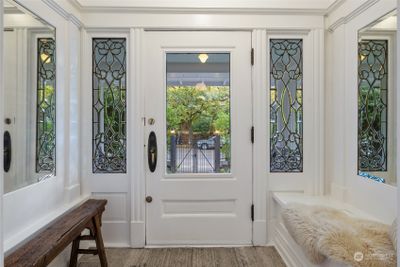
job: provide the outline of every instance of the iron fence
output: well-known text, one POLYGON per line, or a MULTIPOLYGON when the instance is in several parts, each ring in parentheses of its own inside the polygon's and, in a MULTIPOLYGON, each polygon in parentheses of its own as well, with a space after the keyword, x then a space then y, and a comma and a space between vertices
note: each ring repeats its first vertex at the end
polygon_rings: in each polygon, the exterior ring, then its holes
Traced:
POLYGON ((190 144, 178 144, 175 135, 171 135, 169 145, 168 143, 167 161, 168 173, 222 173, 230 171, 230 160, 221 150, 222 146, 218 135, 213 138, 213 144, 206 145, 196 140, 190 144))

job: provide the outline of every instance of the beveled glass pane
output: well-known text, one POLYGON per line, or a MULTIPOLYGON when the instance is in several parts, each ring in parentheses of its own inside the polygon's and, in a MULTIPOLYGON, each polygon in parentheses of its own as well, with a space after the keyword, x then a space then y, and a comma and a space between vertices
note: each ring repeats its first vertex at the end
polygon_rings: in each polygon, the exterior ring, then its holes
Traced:
POLYGON ((358 45, 359 51, 359 70, 358 107, 358 171, 387 171, 387 131, 388 125, 387 121, 388 115, 387 107, 388 99, 388 44, 387 40, 361 40, 358 45))
POLYGON ((93 38, 93 45, 93 106, 92 110, 93 122, 92 128, 93 142, 92 150, 93 156, 93 173, 126 173, 126 38, 93 38))
POLYGON ((302 54, 303 46, 303 41, 300 39, 270 39, 270 88, 269 92, 270 102, 270 172, 303 172, 303 58, 302 54))
POLYGON ((166 91, 167 97, 167 155, 166 164, 168 173, 230 173, 231 146, 230 107, 230 53, 167 53, 166 57, 167 71, 166 91))
POLYGON ((36 173, 51 173, 55 171, 56 145, 56 94, 55 90, 56 86, 56 44, 54 38, 39 38, 37 41, 37 96, 36 123, 37 127, 36 132, 36 173))

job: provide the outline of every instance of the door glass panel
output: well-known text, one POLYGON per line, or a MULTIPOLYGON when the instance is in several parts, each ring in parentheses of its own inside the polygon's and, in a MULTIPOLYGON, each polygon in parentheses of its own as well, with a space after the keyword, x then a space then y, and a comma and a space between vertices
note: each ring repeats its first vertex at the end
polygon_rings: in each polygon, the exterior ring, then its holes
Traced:
POLYGON ((167 130, 167 151, 166 164, 168 173, 229 173, 231 164, 230 89, 230 53, 167 53, 166 58, 166 92, 167 106, 166 110, 167 130))
POLYGON ((36 124, 36 173, 53 173, 55 170, 56 134, 56 93, 55 89, 56 85, 56 66, 55 59, 56 43, 54 38, 38 38, 37 43, 37 104, 36 113, 37 117, 36 124))
POLYGON ((388 40, 361 40, 358 45, 359 51, 359 83, 358 106, 358 167, 359 173, 366 172, 378 172, 387 171, 387 110, 388 94, 387 90, 388 80, 388 40))
POLYGON ((93 158, 92 165, 93 173, 126 173, 126 38, 93 38, 93 86, 92 90, 93 95, 92 124, 92 147, 93 158))
POLYGON ((300 39, 271 39, 270 42, 270 172, 303 172, 303 59, 302 55, 303 51, 303 41, 300 39))

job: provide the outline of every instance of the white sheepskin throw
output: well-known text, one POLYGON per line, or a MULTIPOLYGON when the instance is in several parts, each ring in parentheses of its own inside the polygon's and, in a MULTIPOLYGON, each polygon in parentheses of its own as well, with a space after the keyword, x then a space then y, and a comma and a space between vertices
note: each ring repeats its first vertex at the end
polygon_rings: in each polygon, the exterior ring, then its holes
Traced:
POLYGON ((387 267, 396 266, 396 254, 389 235, 389 226, 377 222, 351 217, 339 210, 327 207, 317 206, 311 206, 299 204, 289 204, 282 212, 283 221, 286 227, 293 238, 300 246, 311 262, 315 264, 320 264, 327 258, 353 266, 366 267, 387 267))

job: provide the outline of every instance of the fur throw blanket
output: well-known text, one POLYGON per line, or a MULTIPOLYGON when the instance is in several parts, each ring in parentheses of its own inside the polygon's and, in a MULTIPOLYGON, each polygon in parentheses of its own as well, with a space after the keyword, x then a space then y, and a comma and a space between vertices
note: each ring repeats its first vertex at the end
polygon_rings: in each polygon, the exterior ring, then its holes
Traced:
POLYGON ((327 207, 296 204, 289 204, 282 212, 283 221, 290 234, 303 250, 305 254, 313 264, 320 264, 327 258, 352 266, 363 267, 387 267, 396 266, 396 254, 388 232, 390 228, 386 225, 372 221, 351 217, 339 210, 327 207))

